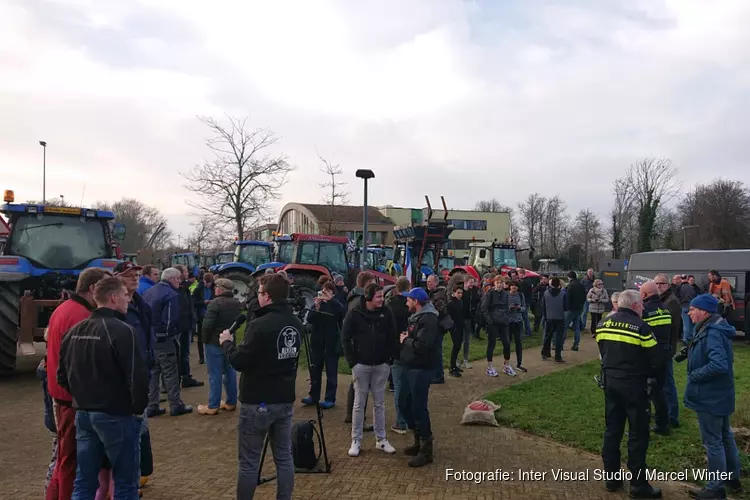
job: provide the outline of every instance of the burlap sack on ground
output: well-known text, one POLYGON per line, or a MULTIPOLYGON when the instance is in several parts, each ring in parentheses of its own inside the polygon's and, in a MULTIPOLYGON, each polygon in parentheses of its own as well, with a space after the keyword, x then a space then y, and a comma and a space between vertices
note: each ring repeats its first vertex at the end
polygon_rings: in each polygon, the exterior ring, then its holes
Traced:
POLYGON ((479 400, 473 402, 466 406, 461 423, 463 425, 482 425, 499 426, 496 420, 494 412, 502 407, 488 400, 479 400))

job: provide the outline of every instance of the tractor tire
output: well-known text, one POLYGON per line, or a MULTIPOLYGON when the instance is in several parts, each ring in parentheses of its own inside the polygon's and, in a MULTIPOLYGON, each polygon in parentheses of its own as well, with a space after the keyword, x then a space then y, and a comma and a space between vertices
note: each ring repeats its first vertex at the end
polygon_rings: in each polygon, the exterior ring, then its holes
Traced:
POLYGON ((254 294, 254 290, 255 280, 250 274, 239 271, 233 271, 219 275, 221 276, 219 277, 231 280, 234 284, 233 295, 241 304, 245 304, 249 302, 254 294))
POLYGON ((14 284, 8 283, 0 283, 0 376, 6 376, 12 374, 16 368, 17 342, 19 322, 20 287, 14 284))

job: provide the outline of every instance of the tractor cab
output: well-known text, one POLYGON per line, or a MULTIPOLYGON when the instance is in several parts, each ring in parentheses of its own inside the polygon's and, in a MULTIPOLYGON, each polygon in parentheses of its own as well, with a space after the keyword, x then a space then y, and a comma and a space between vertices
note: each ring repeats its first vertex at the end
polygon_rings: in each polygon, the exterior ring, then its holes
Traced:
MULTIPOLYGON (((457 273, 467 273, 479 280, 485 274, 494 269, 504 276, 508 276, 511 271, 518 268, 518 252, 528 252, 529 258, 533 260, 534 248, 519 249, 515 243, 509 239, 501 243, 496 240, 479 242, 474 241, 469 244, 469 254, 466 265, 457 266, 450 272, 451 276, 457 273)), ((526 277, 537 281, 541 275, 531 270, 525 269, 526 277)))
POLYGON ((173 267, 177 265, 184 265, 193 276, 198 277, 200 273, 201 261, 200 256, 193 252, 172 254, 170 258, 170 267, 173 267))
POLYGON ((427 221, 421 224, 414 223, 395 227, 393 231, 396 242, 394 246, 394 264, 398 263, 404 271, 404 275, 409 278, 413 286, 423 286, 431 274, 439 273, 436 256, 442 255, 442 250, 449 240, 449 236, 453 230, 453 226, 447 223, 448 211, 444 199, 441 195, 444 212, 444 220, 432 220, 433 211, 430 204, 429 198, 425 196, 428 207, 428 216, 427 221))
POLYGON ((130 262, 135 265, 137 265, 137 260, 138 254, 136 253, 121 253, 121 258, 123 261, 130 262))
POLYGON ((1 221, 0 228, 0 305, 0 368, 0 375, 14 371, 17 354, 29 355, 34 353, 33 342, 41 342, 52 311, 75 289, 78 276, 84 269, 94 267, 112 270, 118 263, 118 242, 125 238, 125 226, 114 222, 115 215, 108 211, 75 207, 64 207, 33 204, 15 204, 13 191, 4 191, 4 205, 0 206, 1 221))
POLYGON ((234 252, 222 252, 217 255, 217 262, 212 268, 219 277, 230 279, 234 283, 233 292, 236 299, 243 303, 249 300, 253 294, 255 277, 262 268, 272 261, 273 244, 265 241, 243 240, 234 241, 235 247, 234 252), (228 262, 219 263, 219 260, 228 262))
POLYGON ((386 248, 379 245, 370 245, 367 249, 365 257, 365 269, 382 273, 386 272, 386 248))
POLYGON ((215 273, 223 264, 234 263, 235 251, 222 251, 213 256, 211 264, 205 263, 208 268, 210 272, 215 273))

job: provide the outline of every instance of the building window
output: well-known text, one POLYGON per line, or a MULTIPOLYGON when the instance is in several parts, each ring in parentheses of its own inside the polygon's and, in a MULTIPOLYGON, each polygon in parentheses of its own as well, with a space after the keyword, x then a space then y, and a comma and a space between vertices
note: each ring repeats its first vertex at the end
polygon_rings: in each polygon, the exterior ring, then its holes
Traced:
POLYGON ((445 248, 449 250, 469 250, 469 245, 473 240, 461 239, 451 239, 446 243, 445 248))
POLYGON ((454 226, 454 229, 459 230, 484 231, 488 230, 487 229, 487 220, 473 220, 453 219, 449 219, 448 223, 454 226))

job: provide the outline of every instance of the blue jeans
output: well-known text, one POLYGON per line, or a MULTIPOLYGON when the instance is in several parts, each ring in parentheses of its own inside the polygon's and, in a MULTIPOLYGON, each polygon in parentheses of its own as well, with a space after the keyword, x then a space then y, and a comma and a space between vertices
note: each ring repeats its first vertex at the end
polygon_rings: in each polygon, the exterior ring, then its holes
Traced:
MULTIPOLYGON (((729 416, 717 416, 702 412, 697 412, 698 422, 702 441, 707 454, 708 472, 731 473, 730 479, 734 480, 740 478, 740 459, 734 436, 731 430, 729 416)), ((706 485, 707 490, 715 490, 723 487, 723 481, 709 481, 706 485)))
POLYGON ((408 425, 399 406, 399 401, 401 392, 403 371, 406 369, 400 361, 397 360, 392 363, 391 370, 394 388, 394 401, 396 409, 396 427, 403 429, 407 429, 408 425))
POLYGON ((525 331, 525 335, 527 336, 531 336, 532 332, 531 324, 530 323, 528 309, 521 313, 525 331))
POLYGON ((208 407, 212 409, 219 408, 221 402, 222 388, 222 381, 226 392, 226 403, 234 406, 237 402, 237 375, 235 370, 227 360, 221 347, 213 344, 204 344, 205 352, 206 364, 209 381, 209 386, 208 407))
POLYGON ((443 348, 445 333, 441 330, 438 334, 438 345, 437 358, 438 368, 434 372, 434 378, 439 380, 444 378, 443 348))
POLYGON ((268 404, 266 412, 259 412, 259 405, 244 404, 240 405, 240 413, 237 430, 239 455, 238 466, 237 499, 252 499, 257 485, 259 464, 266 436, 269 438, 269 446, 271 450, 276 468, 277 500, 291 500, 294 484, 294 466, 292 452, 292 430, 293 404, 268 404))
POLYGON ((563 337, 563 345, 566 339, 568 328, 572 327, 575 333, 573 347, 577 347, 580 342, 581 327, 581 323, 580 318, 582 314, 580 310, 569 310, 565 312, 565 327, 563 337))
POLYGON ((581 316, 580 317, 580 330, 585 330, 587 322, 587 319, 589 311, 589 303, 587 300, 584 304, 581 316))
POLYGON ((407 423, 408 428, 414 430, 419 437, 425 439, 432 437, 431 423, 428 408, 428 399, 430 383, 435 371, 433 370, 408 368, 405 367, 402 372, 399 405, 401 412, 407 423))
POLYGON ((76 414, 75 421, 76 427, 77 469, 72 500, 94 500, 99 484, 99 474, 105 454, 111 465, 114 484, 114 500, 135 500, 139 498, 138 493, 140 474, 140 447, 143 422, 141 416, 124 416, 78 410, 76 414))
POLYGON ((663 388, 663 392, 666 399, 668 414, 668 419, 670 423, 677 423, 679 420, 679 412, 678 395, 674 377, 674 363, 672 359, 670 359, 665 362, 667 363, 665 380, 663 388))
POLYGON ((683 308, 681 313, 683 325, 683 335, 682 339, 685 344, 692 338, 694 331, 694 326, 688 314, 688 308, 683 308))

